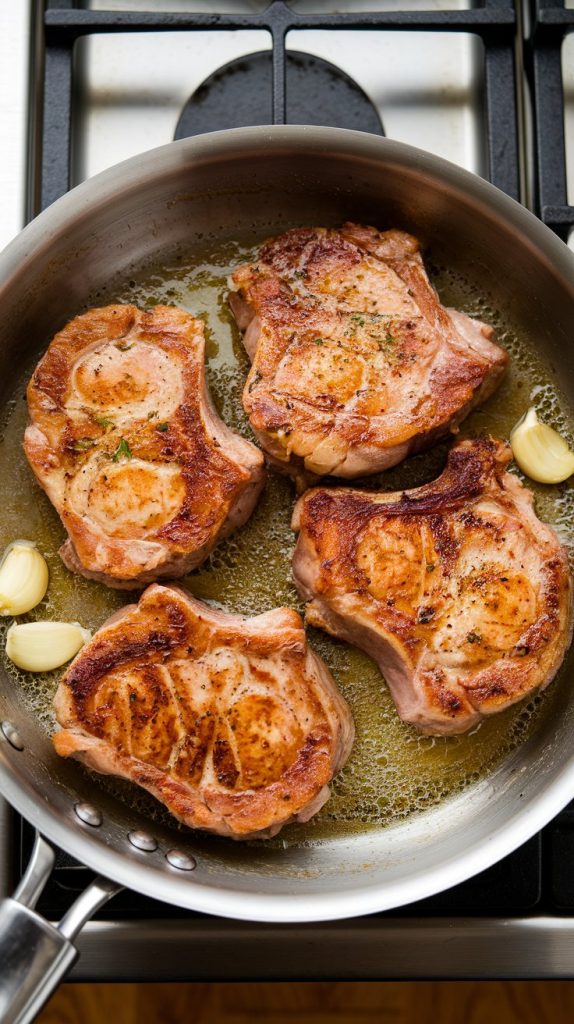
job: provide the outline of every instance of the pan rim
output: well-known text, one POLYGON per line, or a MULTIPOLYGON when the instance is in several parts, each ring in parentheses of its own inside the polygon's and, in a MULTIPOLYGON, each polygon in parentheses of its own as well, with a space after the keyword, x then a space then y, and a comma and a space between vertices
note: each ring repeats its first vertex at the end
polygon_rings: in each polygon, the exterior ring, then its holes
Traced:
MULTIPOLYGON (((539 831, 569 802, 574 791, 574 756, 560 767, 558 776, 490 835, 486 848, 483 840, 430 869, 415 868, 406 878, 386 886, 379 881, 342 892, 335 890, 319 894, 264 894, 204 885, 124 856, 84 829, 79 831, 71 808, 69 819, 46 810, 28 790, 0 748, 0 789, 8 801, 45 836, 91 868, 149 896, 186 908, 229 918, 256 922, 289 923, 332 921, 396 908, 448 889, 497 862, 539 831)), ((481 178, 441 158, 402 143, 351 130, 305 126, 264 126, 227 130, 167 144, 119 163, 72 189, 29 224, 0 255, 0 291, 10 287, 10 277, 65 230, 68 221, 89 215, 94 203, 101 204, 115 196, 122 186, 131 190, 188 164, 244 156, 247 147, 276 154, 286 149, 324 154, 330 151, 355 159, 385 160, 412 167, 469 195, 518 232, 517 244, 528 244, 565 278, 574 303, 574 253, 527 209, 481 178)))
POLYGON ((80 829, 71 807, 67 819, 49 813, 47 821, 38 803, 20 785, 2 754, 0 744, 0 771, 1 795, 47 839, 98 874, 109 878, 126 889, 135 890, 148 897, 186 909, 219 917, 261 923, 296 924, 336 921, 399 909, 452 888, 495 864, 540 831, 571 800, 574 775, 574 755, 563 769, 561 774, 537 799, 533 799, 488 837, 488 849, 481 838, 463 853, 455 853, 437 867, 418 871, 387 886, 379 881, 340 892, 336 890, 317 894, 269 894, 194 883, 193 876, 177 876, 167 867, 163 870, 122 854, 96 838, 87 824, 80 829))

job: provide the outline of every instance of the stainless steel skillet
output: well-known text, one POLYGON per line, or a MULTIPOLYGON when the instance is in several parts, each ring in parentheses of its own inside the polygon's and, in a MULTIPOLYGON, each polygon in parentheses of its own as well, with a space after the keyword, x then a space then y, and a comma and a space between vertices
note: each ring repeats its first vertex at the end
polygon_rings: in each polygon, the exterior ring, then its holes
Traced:
MULTIPOLYGON (((346 218, 410 229, 426 244, 439 245, 442 258, 455 266, 523 326, 554 367, 559 385, 574 410, 574 366, 570 352, 574 313, 574 255, 526 210, 480 179, 419 150, 373 136, 327 128, 277 127, 233 130, 174 143, 112 168, 69 193, 30 225, 0 257, 0 384, 9 395, 23 357, 47 343, 54 331, 84 304, 86 296, 169 246, 187 245, 200 235, 227 238, 261 235, 284 224, 335 224, 346 218)), ((397 826, 311 846, 283 849, 207 843, 200 836, 153 825, 157 848, 147 851, 132 846, 127 835, 150 827, 147 818, 108 795, 76 765, 56 758, 44 729, 29 712, 15 683, 5 675, 0 682, 0 792, 44 837, 113 882, 91 888, 59 934, 22 905, 34 903, 51 858, 47 844, 39 844, 34 870, 19 899, 0 904, 0 1020, 30 1020, 74 958, 69 940, 81 922, 116 886, 128 886, 163 901, 217 915, 277 923, 336 919, 388 909, 428 896, 479 872, 514 849, 547 823, 574 795, 574 694, 564 679, 558 709, 493 775, 456 797, 397 826), (176 847, 197 865, 185 871, 170 853, 176 847), (99 813, 81 813, 87 803, 99 813)))

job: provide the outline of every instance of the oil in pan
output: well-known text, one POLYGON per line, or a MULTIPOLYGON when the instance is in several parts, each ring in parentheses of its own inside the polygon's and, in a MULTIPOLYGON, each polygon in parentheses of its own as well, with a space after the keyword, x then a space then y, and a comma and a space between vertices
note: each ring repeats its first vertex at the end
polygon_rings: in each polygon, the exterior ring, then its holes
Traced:
MULTIPOLYGON (((493 717, 465 736, 425 738, 399 720, 392 700, 376 665, 361 652, 318 631, 309 630, 310 642, 330 667, 354 714, 357 735, 351 759, 332 784, 332 797, 310 824, 289 826, 274 843, 301 843, 387 825, 432 806, 483 778, 531 734, 542 717, 552 714, 560 699, 560 677, 569 670, 567 664, 546 692, 493 717)), ((227 276, 235 265, 252 257, 256 246, 231 243, 175 254, 154 267, 139 271, 111 291, 90 296, 87 306, 126 301, 146 308, 160 303, 180 305, 206 322, 208 381, 218 412, 228 425, 248 437, 252 436, 240 401, 249 363, 226 302, 227 276)), ((51 580, 47 599, 29 617, 78 619, 85 626, 95 630, 112 612, 134 598, 130 593, 116 591, 67 572, 56 553, 65 536, 57 514, 33 480, 22 450, 22 437, 27 417, 24 391, 33 365, 28 366, 8 407, 0 444, 0 478, 11 481, 0 509, 0 545, 19 537, 35 539, 48 560, 51 580)), ((303 610, 292 580, 290 567, 294 538, 289 525, 295 492, 289 480, 270 472, 267 487, 250 521, 237 533, 219 544, 206 564, 183 581, 194 595, 234 612, 252 615, 282 604, 303 610)), ((431 276, 444 302, 491 323, 511 358, 510 371, 497 393, 463 423, 462 436, 488 432, 503 438, 532 401, 544 417, 572 442, 572 423, 531 340, 515 331, 463 278, 443 267, 430 265, 431 276)), ((568 484, 547 487, 526 481, 535 494, 538 515, 557 529, 572 558, 574 551, 574 488, 568 484)), ((444 465, 447 447, 444 443, 379 476, 352 485, 390 489, 416 486, 437 476, 444 465)), ((31 710, 49 731, 54 729, 52 700, 60 673, 27 676, 4 659, 5 669, 16 676, 31 710)), ((166 820, 168 812, 151 797, 130 784, 99 775, 100 784, 149 815, 166 820)))

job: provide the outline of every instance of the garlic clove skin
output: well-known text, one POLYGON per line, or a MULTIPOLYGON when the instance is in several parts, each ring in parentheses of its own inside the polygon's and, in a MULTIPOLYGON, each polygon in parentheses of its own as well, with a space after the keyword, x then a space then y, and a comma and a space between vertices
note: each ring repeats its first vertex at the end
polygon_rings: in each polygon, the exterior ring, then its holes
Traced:
POLYGON ((538 482, 549 484, 563 482, 574 473, 574 455, 567 443, 554 429, 539 420, 535 408, 531 407, 528 411, 518 422, 511 432, 510 441, 514 458, 521 470, 532 479, 538 482))
POLYGON ((30 611, 40 603, 47 591, 49 578, 47 563, 32 541, 18 540, 8 546, 0 563, 0 615, 16 616, 30 611))
POLYGON ((74 657, 78 652, 91 638, 91 633, 76 623, 45 621, 14 624, 8 630, 6 640, 6 654, 17 667, 30 672, 46 672, 60 667, 74 657))

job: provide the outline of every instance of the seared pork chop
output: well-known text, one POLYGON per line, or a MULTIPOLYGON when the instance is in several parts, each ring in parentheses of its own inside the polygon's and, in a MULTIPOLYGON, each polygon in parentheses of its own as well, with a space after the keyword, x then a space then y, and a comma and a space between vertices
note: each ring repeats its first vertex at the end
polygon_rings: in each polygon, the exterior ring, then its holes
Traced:
POLYGON ((263 457, 257 448, 228 429, 217 416, 205 383, 203 323, 180 308, 158 306, 145 313, 130 305, 113 305, 78 316, 56 335, 34 373, 27 392, 31 423, 25 432, 25 451, 33 471, 59 513, 70 537, 59 551, 68 568, 117 588, 130 588, 166 576, 182 576, 205 560, 219 538, 244 523, 251 513, 264 482, 263 457))
POLYGON ((505 469, 511 457, 509 445, 485 438, 460 442, 451 450, 445 471, 435 482, 406 492, 372 493, 348 489, 315 489, 304 494, 295 508, 293 526, 299 532, 292 568, 299 591, 307 600, 306 621, 362 648, 379 663, 401 718, 428 734, 461 733, 488 716, 509 706, 551 681, 562 661, 572 635, 571 583, 566 555, 553 530, 538 520, 533 509, 533 495, 505 469))
POLYGON ((251 618, 225 614, 199 602, 179 588, 153 585, 144 592, 137 605, 127 606, 108 621, 76 658, 61 681, 55 700, 56 715, 64 729, 53 736, 58 754, 76 757, 99 772, 125 777, 150 791, 184 824, 238 839, 275 835, 288 821, 307 821, 329 798, 329 782, 348 757, 355 734, 351 714, 324 662, 308 648, 300 615, 285 607, 251 618))
POLYGON ((443 308, 426 274, 417 240, 408 234, 346 224, 340 231, 322 228, 293 230, 263 245, 257 262, 239 267, 232 275, 230 302, 252 362, 242 401, 256 435, 273 461, 305 482, 305 476, 331 474, 349 478, 386 469, 456 428, 472 408, 496 389, 507 364, 507 354, 492 341, 493 329, 461 313, 443 308))

